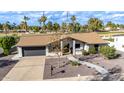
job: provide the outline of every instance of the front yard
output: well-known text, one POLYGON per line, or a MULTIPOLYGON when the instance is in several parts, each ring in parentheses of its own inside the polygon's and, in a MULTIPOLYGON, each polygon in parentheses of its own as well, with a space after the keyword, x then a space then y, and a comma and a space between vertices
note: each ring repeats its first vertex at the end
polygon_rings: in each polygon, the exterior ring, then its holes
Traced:
POLYGON ((97 72, 93 69, 89 68, 86 66, 82 65, 76 66, 76 64, 71 64, 67 58, 65 57, 63 58, 61 58, 59 63, 59 59, 57 58, 47 58, 45 64, 44 70, 44 74, 43 79, 53 79, 62 78, 73 77, 84 76, 93 75, 97 72), (51 70, 51 66, 53 67, 51 70))
POLYGON ((113 59, 109 60, 104 58, 100 56, 99 56, 85 60, 85 61, 90 62, 94 64, 98 65, 108 70, 118 65, 119 66, 122 68, 122 73, 124 73, 124 52, 117 51, 117 52, 122 55, 118 58, 117 59, 113 59))

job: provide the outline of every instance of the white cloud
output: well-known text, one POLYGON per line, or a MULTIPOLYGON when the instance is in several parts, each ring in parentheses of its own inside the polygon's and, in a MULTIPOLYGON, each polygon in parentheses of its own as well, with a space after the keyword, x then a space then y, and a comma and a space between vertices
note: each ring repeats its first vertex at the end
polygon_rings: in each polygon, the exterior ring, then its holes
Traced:
POLYGON ((41 15, 42 14, 37 14, 31 13, 33 14, 29 14, 28 16, 33 17, 40 17, 41 15))
POLYGON ((77 13, 75 11, 71 11, 70 10, 69 14, 73 15, 77 13))
POLYGON ((48 14, 50 13, 50 11, 46 11, 43 13, 48 14))
POLYGON ((65 11, 62 13, 62 17, 63 16, 67 15, 67 11, 65 11))
POLYGON ((124 15, 124 14, 113 14, 112 17, 123 17, 124 15))
POLYGON ((66 21, 67 19, 68 18, 64 17, 60 19, 63 21, 66 21))
POLYGON ((47 17, 49 20, 52 16, 53 15, 47 15, 47 17))
POLYGON ((22 11, 18 11, 15 13, 19 14, 24 13, 22 11))

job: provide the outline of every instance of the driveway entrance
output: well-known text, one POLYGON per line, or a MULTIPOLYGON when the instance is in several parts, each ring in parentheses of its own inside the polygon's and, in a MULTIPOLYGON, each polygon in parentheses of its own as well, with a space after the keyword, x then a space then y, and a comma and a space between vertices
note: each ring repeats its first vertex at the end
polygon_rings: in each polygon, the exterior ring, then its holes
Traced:
POLYGON ((8 80, 12 81, 16 80, 17 81, 22 81, 26 80, 26 81, 30 80, 28 81, 37 80, 43 80, 43 74, 44 70, 45 58, 44 56, 35 56, 31 57, 25 57, 20 60, 12 69, 4 78, 3 81, 10 81, 8 80))

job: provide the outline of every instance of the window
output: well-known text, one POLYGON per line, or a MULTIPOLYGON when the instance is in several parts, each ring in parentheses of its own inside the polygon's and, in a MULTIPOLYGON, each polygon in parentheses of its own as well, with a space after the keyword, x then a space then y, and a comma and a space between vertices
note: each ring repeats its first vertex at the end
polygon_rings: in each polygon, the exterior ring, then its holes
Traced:
POLYGON ((76 44, 75 46, 76 48, 80 48, 80 44, 76 44))

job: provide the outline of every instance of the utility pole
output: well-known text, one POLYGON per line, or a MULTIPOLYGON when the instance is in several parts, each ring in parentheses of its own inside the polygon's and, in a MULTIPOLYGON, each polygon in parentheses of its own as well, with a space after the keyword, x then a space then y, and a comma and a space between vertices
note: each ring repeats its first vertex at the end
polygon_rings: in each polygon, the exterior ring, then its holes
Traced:
POLYGON ((43 17, 45 13, 45 12, 44 10, 43 13, 43 17))
POLYGON ((66 28, 67 26, 66 31, 68 32, 69 21, 68 16, 69 18, 69 11, 67 11, 67 24, 66 28))

